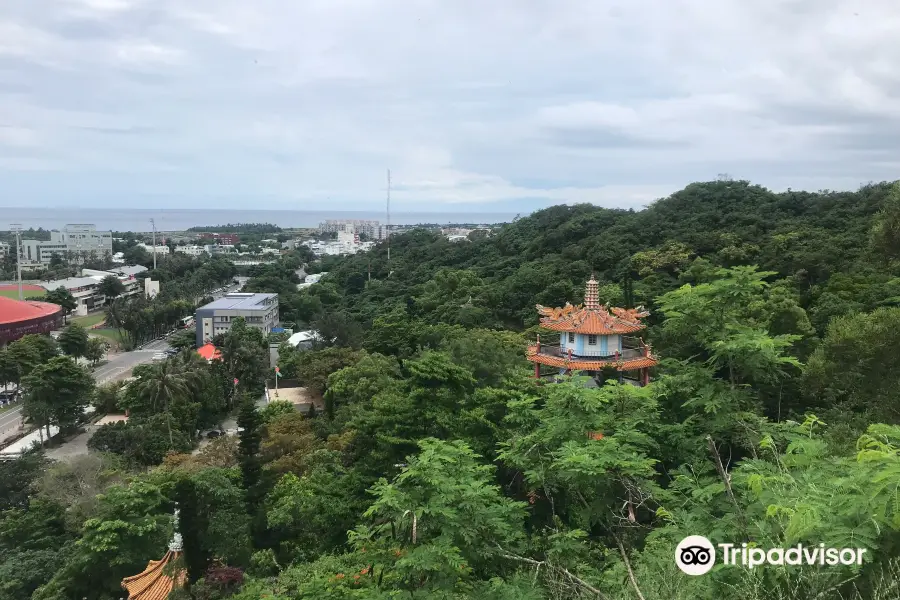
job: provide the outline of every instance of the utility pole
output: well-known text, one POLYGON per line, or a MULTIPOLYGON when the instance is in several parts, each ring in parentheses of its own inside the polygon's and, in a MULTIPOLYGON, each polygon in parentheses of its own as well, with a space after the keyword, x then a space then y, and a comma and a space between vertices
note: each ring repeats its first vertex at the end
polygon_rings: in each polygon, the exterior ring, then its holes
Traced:
POLYGON ((155 271, 157 267, 156 250, 156 233, 155 220, 151 218, 150 221, 152 225, 153 229, 152 245, 153 245, 152 249, 153 259, 153 267, 155 271))
POLYGON ((387 252, 388 272, 390 275, 390 243, 391 231, 390 208, 391 175, 390 168, 387 171, 387 201, 386 206, 387 210, 386 214, 387 222, 387 252))
POLYGON ((24 301, 24 296, 22 280, 21 261, 23 253, 21 250, 21 236, 22 224, 11 224, 11 229, 16 235, 16 258, 17 272, 18 294, 20 301, 24 301))

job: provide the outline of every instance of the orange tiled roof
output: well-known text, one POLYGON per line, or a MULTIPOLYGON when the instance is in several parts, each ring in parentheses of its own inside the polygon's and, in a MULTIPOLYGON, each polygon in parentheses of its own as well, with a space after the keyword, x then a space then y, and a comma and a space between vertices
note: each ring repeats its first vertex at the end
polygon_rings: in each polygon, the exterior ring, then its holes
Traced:
MULTIPOLYGON (((173 562, 180 556, 181 552, 169 550, 160 561, 150 561, 146 569, 138 575, 127 577, 122 580, 122 587, 129 593, 128 600, 165 600, 175 584, 172 577, 164 572, 167 565, 173 562)), ((185 575, 184 570, 175 575, 179 585, 183 583, 185 575)))
POLYGON ((658 360, 652 356, 629 359, 611 360, 593 360, 574 357, 570 360, 564 357, 538 353, 536 344, 528 347, 526 354, 527 360, 553 367, 565 368, 573 370, 596 371, 609 367, 613 367, 620 371, 628 371, 650 367, 658 365, 658 360))
POLYGON ((541 327, 555 331, 597 335, 629 334, 643 329, 647 326, 640 322, 641 318, 648 316, 649 312, 640 307, 636 309, 624 309, 615 307, 595 306, 590 307, 576 306, 567 303, 566 307, 558 308, 553 308, 536 305, 537 310, 542 316, 540 323, 541 327))
POLYGON ((197 353, 208 361, 221 358, 221 353, 212 343, 208 343, 198 349, 197 353))

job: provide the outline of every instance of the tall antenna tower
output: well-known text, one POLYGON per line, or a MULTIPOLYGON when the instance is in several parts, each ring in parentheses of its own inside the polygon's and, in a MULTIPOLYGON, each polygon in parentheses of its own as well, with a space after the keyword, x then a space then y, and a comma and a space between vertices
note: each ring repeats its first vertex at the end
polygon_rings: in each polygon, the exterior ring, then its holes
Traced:
POLYGON ((386 207, 387 229, 387 251, 388 271, 390 274, 390 244, 391 230, 390 207, 391 178, 391 173, 389 168, 387 171, 387 196, 386 207))
POLYGON ((16 258, 17 272, 18 294, 20 301, 24 301, 24 296, 22 280, 21 261, 24 253, 21 250, 21 238, 22 224, 11 224, 10 227, 13 232, 15 232, 16 242, 16 258))
POLYGON ((155 220, 151 218, 150 221, 152 225, 153 229, 152 245, 153 263, 153 267, 155 271, 157 267, 156 246, 156 231, 155 220))

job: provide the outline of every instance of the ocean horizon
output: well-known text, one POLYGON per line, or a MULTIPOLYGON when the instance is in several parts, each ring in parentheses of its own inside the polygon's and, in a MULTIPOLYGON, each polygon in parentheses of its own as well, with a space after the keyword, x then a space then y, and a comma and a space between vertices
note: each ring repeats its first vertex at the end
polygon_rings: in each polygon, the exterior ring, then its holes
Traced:
MULTIPOLYGON (((164 232, 182 231, 192 227, 211 226, 244 223, 270 223, 283 228, 314 228, 327 219, 353 219, 376 220, 386 224, 386 214, 370 211, 360 211, 208 209, 136 209, 0 207, 0 230, 7 230, 10 224, 19 224, 25 229, 31 228, 58 229, 68 224, 93 224, 100 230, 147 232, 153 230, 149 220, 154 218, 157 231, 164 232)), ((490 224, 511 222, 517 213, 479 212, 405 212, 391 213, 391 225, 446 224, 490 224)))

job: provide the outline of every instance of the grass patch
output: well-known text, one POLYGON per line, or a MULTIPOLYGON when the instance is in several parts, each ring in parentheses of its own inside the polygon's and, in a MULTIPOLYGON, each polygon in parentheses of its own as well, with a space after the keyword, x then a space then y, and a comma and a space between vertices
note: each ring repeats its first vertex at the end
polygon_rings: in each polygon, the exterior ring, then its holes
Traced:
POLYGON ((118 330, 114 329, 108 329, 102 328, 100 329, 91 330, 91 334, 95 334, 106 338, 118 346, 122 346, 124 342, 118 330))
POLYGON ((72 317, 68 319, 70 323, 77 323, 83 327, 88 328, 98 324, 105 320, 105 314, 99 312, 99 314, 75 317, 72 317))
MULTIPOLYGON (((18 300, 19 297, 18 293, 18 289, 0 289, 0 296, 7 298, 18 300)), ((47 293, 42 290, 32 290, 24 289, 23 294, 26 299, 43 296, 47 293)))

